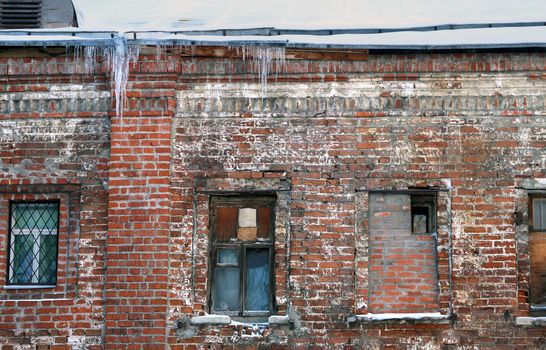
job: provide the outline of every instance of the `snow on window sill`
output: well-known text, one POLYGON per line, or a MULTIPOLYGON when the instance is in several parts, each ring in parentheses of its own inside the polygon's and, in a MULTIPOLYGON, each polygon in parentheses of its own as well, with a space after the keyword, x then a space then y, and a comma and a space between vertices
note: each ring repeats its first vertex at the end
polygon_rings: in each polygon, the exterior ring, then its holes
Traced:
POLYGON ((516 317, 515 322, 517 326, 546 326, 546 317, 516 317))
POLYGON ((55 285, 6 285, 2 287, 6 290, 27 289, 49 289, 54 288, 57 286, 55 285))
POLYGON ((450 323, 450 316, 436 312, 434 313, 385 313, 375 314, 371 313, 359 315, 352 315, 347 318, 347 323, 360 322, 368 323, 381 322, 387 322, 394 321, 404 322, 408 321, 424 323, 450 323))
POLYGON ((190 323, 193 325, 232 325, 255 326, 260 325, 264 326, 273 325, 286 325, 291 323, 289 316, 285 316, 275 315, 269 316, 267 322, 243 322, 232 320, 230 316, 226 315, 205 315, 201 316, 195 316, 191 318, 190 323))
POLYGON ((285 325, 290 324, 291 321, 289 316, 288 316, 273 315, 268 318, 268 323, 270 324, 281 325, 285 325))
POLYGON ((208 325, 213 324, 224 325, 228 325, 231 323, 231 319, 229 316, 225 315, 204 315, 202 316, 195 316, 191 318, 190 323, 193 325, 208 325))

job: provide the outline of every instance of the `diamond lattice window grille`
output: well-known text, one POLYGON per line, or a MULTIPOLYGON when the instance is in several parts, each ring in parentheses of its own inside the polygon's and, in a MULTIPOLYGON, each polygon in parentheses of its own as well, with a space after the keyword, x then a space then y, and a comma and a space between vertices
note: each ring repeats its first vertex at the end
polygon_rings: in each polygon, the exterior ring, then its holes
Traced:
POLYGON ((59 202, 12 202, 10 206, 9 261, 8 284, 14 285, 52 285, 56 283, 59 219, 59 202))

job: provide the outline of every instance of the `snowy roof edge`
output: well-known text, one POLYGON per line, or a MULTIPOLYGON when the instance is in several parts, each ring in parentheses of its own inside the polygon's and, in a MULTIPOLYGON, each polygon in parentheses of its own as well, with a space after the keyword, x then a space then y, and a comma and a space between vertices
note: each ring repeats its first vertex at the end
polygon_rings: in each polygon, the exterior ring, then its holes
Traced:
POLYGON ((169 45, 220 46, 266 45, 271 46, 281 46, 289 48, 342 49, 397 49, 420 50, 479 49, 546 48, 546 26, 541 22, 533 23, 537 26, 515 23, 509 26, 477 27, 472 25, 456 28, 431 29, 427 27, 414 28, 410 30, 390 30, 383 32, 370 32, 361 30, 325 31, 308 31, 283 34, 276 29, 266 28, 257 28, 247 34, 223 31, 135 31, 127 32, 78 30, 78 28, 66 28, 54 30, 14 30, 0 31, 0 46, 8 47, 55 46, 100 46, 115 45, 121 40, 130 45, 150 45, 154 46, 169 45))
MULTIPOLYGON (((438 45, 376 45, 356 44, 352 45, 346 44, 326 44, 304 43, 292 43, 249 41, 232 41, 228 42, 224 41, 220 42, 185 40, 138 40, 130 43, 130 45, 157 46, 171 46, 175 45, 190 46, 224 46, 226 47, 270 45, 281 46, 288 48, 317 49, 337 49, 342 50, 346 49, 361 50, 405 50, 414 51, 456 50, 507 49, 546 49, 546 43, 540 42, 496 44, 460 44, 438 45)), ((38 42, 36 41, 5 41, 0 38, 0 47, 74 47, 97 46, 114 46, 113 40, 47 40, 38 42)))

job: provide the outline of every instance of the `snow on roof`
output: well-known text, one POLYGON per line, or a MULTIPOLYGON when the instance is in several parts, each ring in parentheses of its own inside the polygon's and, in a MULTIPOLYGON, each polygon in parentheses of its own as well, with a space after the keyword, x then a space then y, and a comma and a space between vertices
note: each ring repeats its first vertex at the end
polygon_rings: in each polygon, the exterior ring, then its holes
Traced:
POLYGON ((99 42, 119 38, 127 39, 130 43, 156 45, 168 44, 211 45, 230 45, 275 44, 290 47, 325 47, 340 48, 349 47, 366 49, 381 48, 436 49, 519 47, 546 47, 546 1, 541 0, 302 0, 78 0, 73 0, 79 27, 52 30, 0 31, 0 46, 23 45, 93 45, 99 42))
POLYGON ((450 24, 468 24, 546 22, 546 1, 540 0, 380 0, 178 0, 73 0, 80 28, 88 30, 142 31, 157 30, 163 31, 265 28, 311 30, 382 28, 405 28, 431 26, 450 24))

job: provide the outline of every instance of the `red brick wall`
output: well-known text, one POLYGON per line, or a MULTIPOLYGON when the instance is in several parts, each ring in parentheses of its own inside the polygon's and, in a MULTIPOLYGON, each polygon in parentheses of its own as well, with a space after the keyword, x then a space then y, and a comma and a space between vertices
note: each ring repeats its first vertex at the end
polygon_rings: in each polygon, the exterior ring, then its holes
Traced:
POLYGON ((546 61, 543 53, 415 54, 370 54, 368 61, 348 62, 288 61, 287 72, 271 78, 265 97, 248 60, 182 57, 172 48, 158 60, 155 48, 143 49, 139 62, 131 67, 127 109, 122 117, 113 115, 105 67, 97 65, 93 74, 72 74, 71 60, 63 58, 0 58, 0 72, 9 101, 0 100, 0 184, 4 198, 27 192, 75 199, 72 220, 79 233, 73 271, 66 279, 74 282, 77 293, 49 299, 41 292, 19 291, 21 299, 0 298, 0 344, 44 344, 60 347, 125 347, 191 349, 208 347, 374 349, 454 348, 541 349, 546 331, 543 327, 516 327, 513 317, 528 315, 529 256, 526 208, 529 179, 546 177, 544 114, 546 87, 542 74, 546 61), (291 313, 293 326, 248 327, 241 325, 195 327, 186 335, 180 329, 183 319, 207 312, 208 244, 208 201, 211 193, 256 192, 276 193, 276 299, 280 314, 291 313), (372 244, 368 216, 368 191, 426 188, 442 191, 438 204, 437 273, 437 306, 424 309, 455 315, 448 323, 396 322, 346 322, 348 315, 388 310, 373 308, 372 244), (59 85, 62 91, 85 91, 58 97, 59 85), (26 102, 32 91, 43 92, 26 102))
POLYGON ((170 200, 171 125, 172 115, 168 108, 172 106, 173 84, 134 83, 130 84, 127 95, 130 99, 123 116, 113 118, 111 132, 108 217, 107 262, 105 292, 105 348, 117 349, 131 343, 135 348, 144 343, 147 349, 164 348, 167 324, 166 317, 168 311, 169 229, 171 205, 170 200), (165 104, 149 104, 150 100, 161 99, 165 104))
POLYGON ((170 129, 169 118, 124 117, 113 124, 112 131, 111 163, 108 218, 109 224, 108 249, 108 262, 105 287, 106 301, 106 335, 105 340, 108 348, 119 348, 121 344, 135 344, 139 343, 156 344, 164 343, 167 290, 168 256, 167 250, 169 213, 169 139, 161 136, 163 131, 170 129), (149 140, 147 130, 157 129, 157 138, 149 140))

